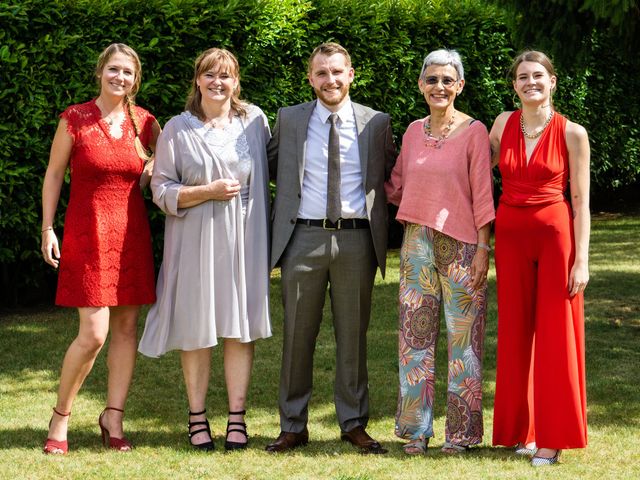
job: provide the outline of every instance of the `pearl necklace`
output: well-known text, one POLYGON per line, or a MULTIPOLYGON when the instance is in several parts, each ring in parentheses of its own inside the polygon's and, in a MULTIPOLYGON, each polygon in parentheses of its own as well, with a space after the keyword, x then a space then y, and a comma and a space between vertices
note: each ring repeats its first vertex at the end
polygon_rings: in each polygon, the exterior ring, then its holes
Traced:
POLYGON ((533 133, 529 133, 526 129, 524 120, 524 116, 521 112, 520 123, 521 130, 524 136, 528 139, 536 139, 541 136, 544 131, 549 124, 552 119, 555 111, 551 110, 549 115, 543 125, 541 129, 533 133))
POLYGON ((438 149, 441 148, 444 142, 448 137, 450 133, 455 119, 456 112, 455 109, 449 121, 443 130, 441 135, 438 137, 434 136, 431 129, 431 123, 430 125, 431 116, 427 117, 424 122, 424 142, 427 147, 436 148, 438 149))

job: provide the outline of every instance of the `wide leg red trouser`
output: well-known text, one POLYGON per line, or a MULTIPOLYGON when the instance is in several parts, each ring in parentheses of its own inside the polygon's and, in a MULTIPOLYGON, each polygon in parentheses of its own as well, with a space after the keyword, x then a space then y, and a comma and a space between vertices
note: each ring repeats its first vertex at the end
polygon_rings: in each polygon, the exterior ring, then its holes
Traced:
POLYGON ((583 295, 569 297, 568 278, 573 261, 575 248, 570 207, 567 202, 541 206, 516 207, 500 204, 495 221, 495 245, 498 304, 498 336, 496 390, 494 409, 493 444, 509 446, 536 440, 538 448, 564 449, 585 447, 587 443, 583 295))

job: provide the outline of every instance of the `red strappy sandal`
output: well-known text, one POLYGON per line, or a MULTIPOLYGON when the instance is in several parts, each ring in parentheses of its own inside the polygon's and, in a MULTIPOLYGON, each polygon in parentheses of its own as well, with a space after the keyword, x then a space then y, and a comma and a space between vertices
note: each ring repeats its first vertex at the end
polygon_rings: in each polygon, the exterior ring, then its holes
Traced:
MULTIPOLYGON (((66 440, 61 441, 48 438, 47 439, 44 444, 43 453, 47 454, 60 455, 66 455, 68 452, 68 441, 66 440)), ((53 410, 54 413, 62 417, 66 417, 70 416, 71 412, 64 413, 60 412, 54 407, 53 410)), ((52 418, 49 423, 49 427, 51 426, 52 418)))
POLYGON ((102 421, 103 417, 107 410, 112 410, 120 412, 124 414, 124 410, 118 408, 112 407, 106 407, 100 415, 98 421, 101 432, 103 446, 116 450, 123 452, 131 451, 133 447, 130 441, 125 438, 116 438, 111 436, 108 429, 103 425, 102 421))

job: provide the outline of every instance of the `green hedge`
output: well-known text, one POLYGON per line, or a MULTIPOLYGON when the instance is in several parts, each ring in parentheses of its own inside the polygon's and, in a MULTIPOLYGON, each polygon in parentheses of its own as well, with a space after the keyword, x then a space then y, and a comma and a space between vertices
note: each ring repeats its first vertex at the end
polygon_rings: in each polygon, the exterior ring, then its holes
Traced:
MULTIPOLYGON (((515 50, 502 12, 479 1, 444 2, 423 0, 177 0, 24 0, 0 3, 0 155, 0 306, 51 299, 56 275, 43 263, 39 249, 41 185, 58 116, 69 104, 86 101, 97 93, 93 72, 98 53, 111 42, 125 42, 139 52, 143 65, 143 82, 137 102, 152 111, 162 124, 182 110, 196 55, 212 46, 226 47, 236 53, 241 65, 244 97, 263 108, 273 123, 278 108, 313 98, 305 76, 307 56, 318 43, 331 40, 341 42, 351 53, 357 74, 351 93, 355 100, 391 114, 398 140, 410 121, 427 113, 416 83, 424 54, 439 47, 457 48, 464 57, 467 85, 456 105, 490 126, 494 116, 513 102, 510 86, 504 75, 515 50)), ((628 149, 638 150, 637 139, 638 120, 634 120, 634 136, 626 141, 605 139, 606 156, 594 157, 597 187, 612 185, 611 177, 624 184, 638 172, 637 163, 623 171, 615 161, 628 149)), ((571 78, 580 88, 562 92, 567 80, 560 79, 561 91, 556 103, 589 127, 598 121, 583 114, 591 96, 597 61, 589 70, 571 78)), ((149 203, 156 254, 160 252, 163 216, 149 203)), ((56 231, 61 235, 68 188, 64 187, 56 221, 56 231)), ((617 98, 618 106, 626 105, 624 98, 617 98)))

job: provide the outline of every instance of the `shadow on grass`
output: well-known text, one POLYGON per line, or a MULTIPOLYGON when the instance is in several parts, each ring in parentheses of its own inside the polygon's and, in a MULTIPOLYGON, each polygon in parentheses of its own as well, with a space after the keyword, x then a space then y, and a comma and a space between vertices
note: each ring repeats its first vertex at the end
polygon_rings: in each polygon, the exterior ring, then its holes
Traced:
MULTIPOLYGON (((311 437, 307 446, 297 448, 290 452, 273 454, 265 451, 265 446, 274 439, 263 435, 251 436, 247 451, 229 452, 224 451, 224 437, 214 434, 213 439, 215 446, 214 452, 203 452, 190 447, 185 433, 176 431, 161 433, 133 429, 127 434, 136 449, 150 448, 154 450, 161 449, 169 449, 174 452, 196 456, 235 455, 243 455, 249 452, 261 452, 266 456, 282 459, 293 456, 317 457, 326 459, 327 456, 361 454, 359 450, 347 442, 341 441, 338 436, 330 440, 318 440, 311 437)), ((507 448, 473 447, 463 454, 451 455, 440 451, 441 443, 433 441, 428 450, 428 458, 432 460, 443 459, 450 459, 455 462, 475 462, 478 458, 499 459, 510 462, 528 462, 523 458, 519 458, 513 455, 513 450, 507 448)), ((0 442, 0 449, 40 448, 43 443, 46 432, 41 429, 26 429, 4 430, 0 442)), ((98 429, 85 428, 72 428, 69 433, 69 453, 100 453, 106 451, 101 442, 98 429)), ((406 455, 399 442, 383 442, 383 446, 388 449, 388 453, 384 454, 384 458, 392 458, 396 461, 412 461, 419 456, 406 455)))
MULTIPOLYGON (((75 309, 53 307, 44 310, 16 312, 0 321, 0 363, 3 367, 0 378, 14 379, 10 388, 17 404, 25 393, 33 395, 34 390, 40 390, 37 407, 46 411, 54 404, 59 372, 65 351, 77 333, 77 313, 75 309)), ((172 431, 178 425, 177 437, 186 436, 181 430, 187 423, 187 402, 178 352, 171 352, 157 360, 139 355, 127 405, 126 418, 149 422, 153 428, 172 431)), ((394 418, 397 399, 397 282, 386 282, 375 286, 372 320, 369 331, 369 363, 371 422, 394 418)), ((276 435, 279 430, 278 395, 282 337, 282 312, 279 281, 273 279, 271 304, 274 337, 257 342, 251 389, 249 393, 247 422, 251 434, 251 409, 260 409, 270 413, 272 420, 269 425, 261 425, 260 430, 271 429, 276 435)), ((339 428, 333 404, 333 389, 335 370, 335 345, 328 301, 315 352, 314 373, 314 389, 309 411, 312 417, 309 427, 311 431, 318 426, 334 429, 339 440, 339 428)), ((222 429, 226 420, 227 403, 222 366, 222 347, 213 348, 212 372, 207 401, 209 419, 222 429)), ((79 394, 103 406, 106 396, 106 344, 79 394)), ((446 331, 443 324, 438 351, 438 375, 435 411, 436 419, 445 415, 446 375, 446 331)), ((71 423, 70 438, 76 437, 84 445, 97 444, 99 436, 85 438, 82 430, 77 431, 71 423)), ((46 434, 47 413, 42 420, 42 429, 28 441, 40 444, 46 434)), ((167 440, 160 439, 157 444, 167 443, 174 434, 170 434, 167 440)), ((492 402, 492 396, 485 393, 485 402, 492 402)), ((140 332, 144 322, 144 313, 139 325, 140 332)), ((13 437, 12 431, 4 431, 8 436, 13 437)), ((265 445, 274 438, 265 438, 265 445)), ((181 437, 176 444, 186 441, 181 437)), ((97 408, 95 418, 101 412, 97 408)))
MULTIPOLYGON (((33 375, 44 375, 49 382, 56 385, 65 350, 76 334, 77 314, 74 309, 53 308, 32 316, 27 312, 12 316, 0 324, 0 364, 4 365, 3 374, 11 378, 25 378, 24 388, 31 391, 33 387, 28 382, 33 375), (25 345, 37 346, 37 350, 24 349, 25 345)), ((127 407, 127 417, 151 422, 155 428, 172 429, 177 425, 184 426, 187 420, 186 398, 178 352, 171 352, 159 359, 152 359, 139 355, 127 407)), ((394 418, 397 399, 397 282, 376 285, 373 304, 373 317, 369 332, 369 362, 371 421, 394 418)), ((251 410, 256 408, 272 412, 271 428, 279 432, 278 401, 278 386, 281 354, 282 320, 278 283, 272 284, 273 338, 257 342, 254 368, 249 400, 249 427, 251 432, 251 410)), ((333 405, 333 388, 335 369, 335 345, 328 304, 327 303, 315 354, 314 389, 309 409, 312 417, 309 427, 312 432, 315 425, 334 429, 339 440, 339 428, 333 405)), ((213 348, 212 373, 207 402, 210 420, 223 426, 226 415, 226 396, 223 378, 221 348, 213 348)), ((439 418, 445 415, 447 353, 446 348, 446 329, 442 324, 438 350, 435 416, 439 418)), ((105 349, 99 356, 93 369, 82 388, 81 394, 103 402, 106 394, 105 349)), ((496 329, 491 325, 488 329, 489 361, 485 364, 494 366, 495 342, 490 333, 496 329)), ((32 441, 39 442, 45 437, 47 417, 42 419, 42 429, 32 441)), ((79 441, 86 445, 99 440, 80 436, 79 441)), ((493 401, 492 392, 485 392, 485 406, 493 401)), ((21 386, 13 386, 12 395, 21 396, 21 386)), ((55 390, 47 392, 50 404, 55 401, 55 390)), ((82 429, 77 433, 72 425, 70 436, 82 435, 82 429)), ((488 379, 493 379, 493 372, 487 372, 488 379)), ((265 438, 265 445, 274 438, 265 438)), ((161 440, 157 444, 168 443, 161 440)))
POLYGON ((637 386, 637 367, 640 363, 640 305, 637 300, 640 279, 636 273, 603 270, 592 274, 585 300, 585 308, 587 316, 586 327, 587 387, 588 423, 595 426, 618 425, 640 425, 640 399, 637 386))
MULTIPOLYGON (((640 306, 637 299, 640 283, 637 273, 609 268, 607 262, 637 254, 636 242, 639 222, 610 222, 599 225, 595 221, 594 247, 591 282, 586 297, 587 387, 590 424, 594 426, 636 425, 640 416, 640 395, 637 391, 636 369, 640 362, 640 306)), ((41 444, 46 434, 49 408, 53 405, 60 367, 65 351, 77 333, 77 314, 75 309, 47 308, 6 312, 0 318, 0 384, 4 402, 17 411, 32 402, 34 410, 48 412, 42 417, 41 429, 5 429, 0 432, 0 448, 14 448, 41 444)), ((127 418, 141 421, 150 427, 126 431, 138 446, 163 446, 189 450, 186 437, 187 403, 178 352, 171 352, 160 359, 150 359, 139 355, 127 407, 127 418)), ((371 421, 393 422, 397 399, 397 252, 392 251, 389 258, 388 275, 384 281, 378 278, 374 292, 368 345, 371 421)), ((252 381, 248 402, 248 422, 252 449, 262 450, 279 432, 278 389, 282 340, 282 312, 279 281, 276 277, 272 279, 271 304, 274 338, 257 341, 252 381), (261 410, 257 424, 252 422, 252 410, 261 410), (262 435, 269 430, 273 435, 262 435)), ((305 455, 325 455, 329 452, 347 453, 353 448, 339 441, 339 430, 333 405, 333 388, 335 369, 335 345, 328 302, 326 302, 324 317, 317 343, 314 362, 314 390, 310 405, 311 445, 298 451, 305 455), (335 430, 335 441, 314 440, 314 430, 319 427, 335 430)), ((494 272, 490 276, 484 362, 484 410, 492 408, 495 377, 496 330, 497 320, 494 272)), ((207 406, 218 446, 222 447, 221 433, 226 421, 227 404, 222 365, 222 347, 213 348, 212 371, 207 406)), ((446 328, 442 326, 437 350, 435 418, 440 421, 445 414, 446 380, 446 328)), ((81 396, 102 405, 106 395, 106 360, 103 350, 81 391, 81 396)), ((78 424, 70 429, 70 442, 79 448, 98 449, 101 443, 96 421, 101 408, 95 412, 96 426, 91 428, 78 424)), ((471 454, 495 458, 510 455, 508 451, 477 448, 471 454)), ((405 459, 399 440, 387 443, 391 455, 405 459)), ((491 425, 485 421, 485 439, 490 437, 491 425)), ((438 432, 434 445, 442 440, 443 432, 438 432)), ((140 315, 140 333, 144 322, 144 315, 140 315)))

